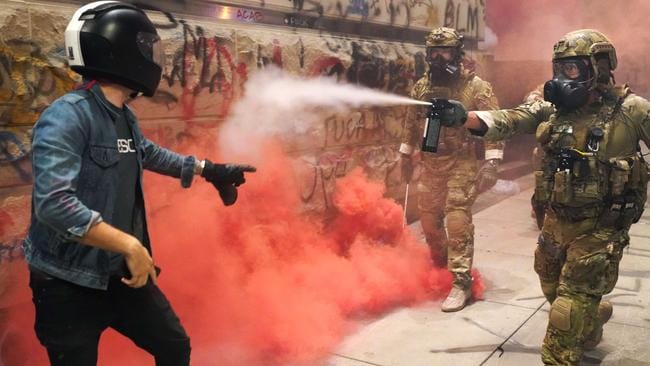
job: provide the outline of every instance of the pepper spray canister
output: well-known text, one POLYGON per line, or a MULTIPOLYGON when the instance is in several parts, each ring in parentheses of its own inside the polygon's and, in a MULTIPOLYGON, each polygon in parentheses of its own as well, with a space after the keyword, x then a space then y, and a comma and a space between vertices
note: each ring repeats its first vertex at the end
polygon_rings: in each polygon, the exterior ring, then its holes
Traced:
POLYGON ((431 104, 429 107, 425 123, 421 150, 427 152, 437 152, 441 130, 441 113, 447 107, 443 99, 435 99, 431 99, 431 104))

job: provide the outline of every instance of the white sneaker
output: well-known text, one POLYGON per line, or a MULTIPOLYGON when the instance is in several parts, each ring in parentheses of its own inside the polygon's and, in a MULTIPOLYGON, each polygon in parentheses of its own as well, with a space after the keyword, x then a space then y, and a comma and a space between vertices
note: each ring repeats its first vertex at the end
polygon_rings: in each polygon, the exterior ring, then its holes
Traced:
POLYGON ((465 289, 455 286, 453 286, 449 294, 443 303, 441 310, 444 312, 453 312, 461 310, 465 307, 468 301, 472 297, 471 289, 465 289))

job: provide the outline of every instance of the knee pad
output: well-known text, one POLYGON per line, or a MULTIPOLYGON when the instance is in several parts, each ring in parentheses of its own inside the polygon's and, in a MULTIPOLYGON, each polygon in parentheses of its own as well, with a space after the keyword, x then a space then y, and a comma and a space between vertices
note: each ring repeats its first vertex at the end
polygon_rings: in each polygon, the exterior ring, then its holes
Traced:
POLYGON ((450 238, 458 238, 466 236, 473 235, 473 228, 471 217, 469 213, 463 210, 456 210, 448 212, 446 219, 447 221, 447 230, 450 238))
POLYGON ((565 297, 558 297, 552 302, 549 318, 550 325, 562 331, 567 331, 571 329, 571 324, 572 300, 565 297))

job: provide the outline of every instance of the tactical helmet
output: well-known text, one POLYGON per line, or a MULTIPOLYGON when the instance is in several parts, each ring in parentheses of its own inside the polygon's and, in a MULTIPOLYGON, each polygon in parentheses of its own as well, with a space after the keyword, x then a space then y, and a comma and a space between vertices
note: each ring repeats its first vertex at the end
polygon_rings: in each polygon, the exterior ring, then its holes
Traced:
POLYGON ((463 48, 463 35, 462 35, 454 29, 445 27, 441 27, 435 28, 425 37, 425 45, 427 48, 432 47, 447 47, 456 48, 460 49, 463 48))
POLYGON ((162 70, 161 64, 162 46, 154 25, 143 11, 135 6, 117 1, 98 1, 83 6, 75 12, 65 31, 65 47, 68 61, 71 69, 87 78, 102 78, 127 87, 148 96, 153 96, 160 81, 162 70))
POLYGON ((609 71, 613 71, 617 66, 617 60, 615 48, 612 44, 601 32, 591 29, 583 29, 568 33, 563 37, 554 45, 553 56, 553 61, 568 58, 585 57, 590 60, 595 78, 599 83, 603 83, 603 80, 609 80, 609 75, 599 75, 604 70, 599 70, 597 57, 606 56, 608 60, 609 71))
POLYGON ((463 54, 463 36, 458 32, 451 28, 442 27, 438 28, 434 28, 425 38, 426 54, 425 59, 429 67, 429 76, 431 84, 444 85, 456 82, 460 75, 460 65, 463 54))

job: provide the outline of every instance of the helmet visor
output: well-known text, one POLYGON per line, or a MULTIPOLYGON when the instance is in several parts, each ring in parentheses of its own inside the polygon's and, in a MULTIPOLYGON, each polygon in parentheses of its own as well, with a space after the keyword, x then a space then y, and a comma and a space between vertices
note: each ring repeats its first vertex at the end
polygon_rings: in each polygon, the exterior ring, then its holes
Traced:
POLYGON ((161 40, 159 36, 153 33, 143 32, 139 32, 136 39, 139 51, 146 59, 156 64, 162 68, 163 64, 163 58, 164 54, 163 45, 161 40))
POLYGON ((592 72, 589 60, 584 58, 569 58, 567 59, 561 59, 553 61, 553 75, 555 79, 567 80, 579 82, 582 82, 590 80, 592 76, 592 72))

